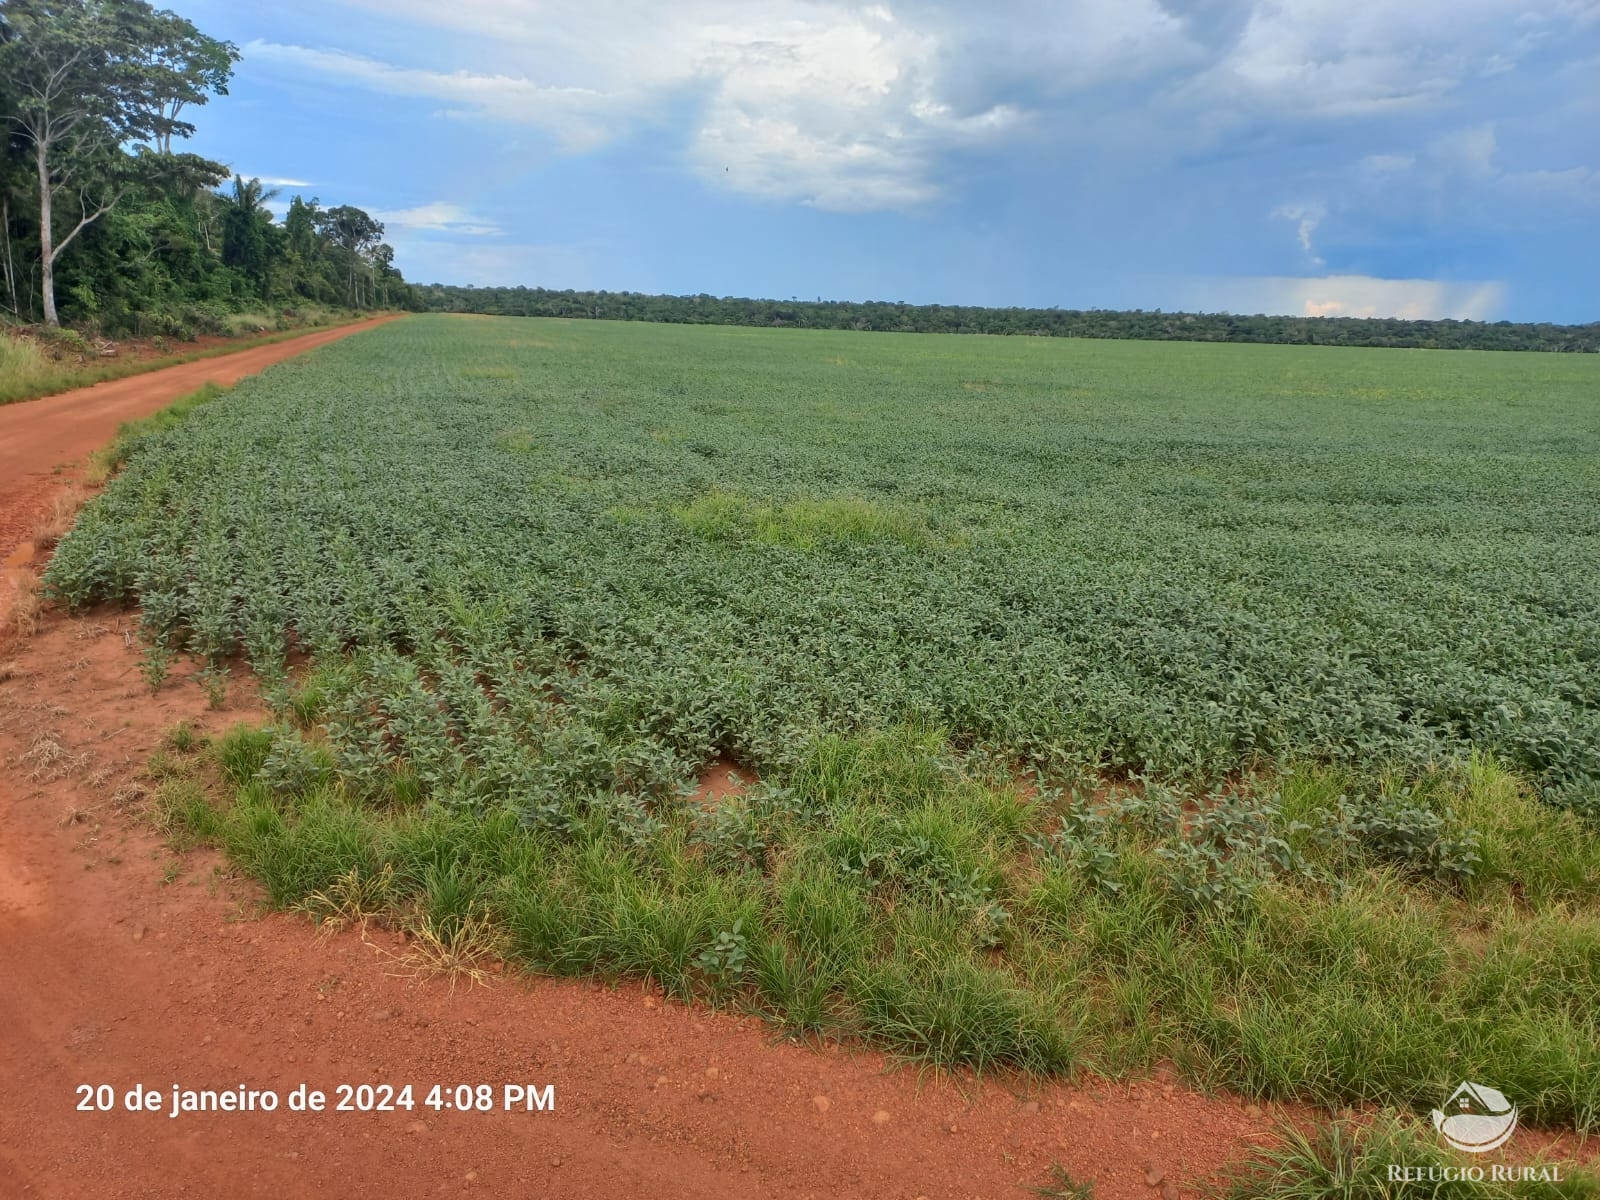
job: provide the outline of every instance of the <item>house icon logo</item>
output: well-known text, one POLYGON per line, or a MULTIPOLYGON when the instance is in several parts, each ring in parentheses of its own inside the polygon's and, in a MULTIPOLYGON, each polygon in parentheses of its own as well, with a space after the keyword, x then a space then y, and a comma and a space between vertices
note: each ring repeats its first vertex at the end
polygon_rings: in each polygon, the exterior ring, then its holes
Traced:
POLYGON ((1487 1152, 1503 1145, 1514 1133, 1518 1117, 1517 1110, 1500 1091, 1484 1085, 1463 1081, 1446 1102, 1443 1110, 1435 1109, 1432 1113, 1433 1123, 1448 1144, 1457 1149, 1471 1153, 1487 1152))

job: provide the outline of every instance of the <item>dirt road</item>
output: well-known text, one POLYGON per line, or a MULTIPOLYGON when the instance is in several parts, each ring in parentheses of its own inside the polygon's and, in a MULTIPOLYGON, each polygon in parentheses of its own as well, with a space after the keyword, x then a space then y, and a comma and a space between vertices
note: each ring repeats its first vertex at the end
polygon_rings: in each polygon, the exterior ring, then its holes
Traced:
POLYGON ((287 358, 396 318, 388 316, 314 332, 268 345, 170 367, 22 403, 0 406, 0 563, 13 558, 43 513, 57 482, 56 468, 78 461, 111 439, 124 422, 146 416, 209 382, 227 385, 287 358))

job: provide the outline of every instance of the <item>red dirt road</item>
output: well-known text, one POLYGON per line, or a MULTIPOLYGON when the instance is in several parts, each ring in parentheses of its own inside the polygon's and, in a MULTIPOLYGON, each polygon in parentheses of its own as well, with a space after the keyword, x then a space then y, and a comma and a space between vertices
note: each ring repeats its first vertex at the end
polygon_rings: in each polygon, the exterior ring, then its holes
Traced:
POLYGON ((112 439, 122 424, 150 414, 210 381, 226 385, 282 360, 396 318, 388 316, 318 331, 272 344, 166 368, 26 402, 0 406, 0 563, 11 558, 43 514, 54 487, 54 468, 76 462, 112 439))

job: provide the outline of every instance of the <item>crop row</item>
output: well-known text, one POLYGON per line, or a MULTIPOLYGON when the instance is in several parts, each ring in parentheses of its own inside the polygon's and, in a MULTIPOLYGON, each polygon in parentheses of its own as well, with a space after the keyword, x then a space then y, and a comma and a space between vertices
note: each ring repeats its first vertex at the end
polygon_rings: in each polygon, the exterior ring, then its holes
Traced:
POLYGON ((138 601, 153 680, 180 650, 223 664, 241 651, 272 689, 295 649, 329 660, 357 651, 333 733, 350 772, 414 769, 428 794, 470 805, 591 788, 647 796, 670 793, 718 752, 766 769, 818 736, 918 721, 946 730, 956 745, 1056 775, 1095 771, 1204 782, 1289 759, 1424 766, 1492 748, 1566 806, 1593 807, 1600 788, 1600 440, 1594 432, 1592 363, 1477 355, 923 338, 429 319, 390 325, 279 367, 144 443, 59 549, 47 581, 66 602, 138 601))

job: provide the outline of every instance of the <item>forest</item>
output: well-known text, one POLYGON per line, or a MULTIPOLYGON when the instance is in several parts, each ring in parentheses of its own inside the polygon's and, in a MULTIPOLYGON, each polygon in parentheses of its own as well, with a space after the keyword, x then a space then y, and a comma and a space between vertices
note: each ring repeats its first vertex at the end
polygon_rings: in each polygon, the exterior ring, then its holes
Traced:
POLYGON ((294 196, 281 223, 268 207, 279 193, 210 159, 173 148, 195 132, 187 116, 214 97, 225 96, 240 52, 233 44, 204 35, 187 19, 137 0, 0 0, 0 114, 5 134, 0 149, 0 319, 12 324, 67 325, 105 335, 185 336, 227 328, 228 314, 320 306, 347 309, 415 307, 418 300, 397 269, 381 222, 360 208, 294 196))
POLYGON ((930 333, 972 333, 1092 338, 1419 348, 1575 352, 1600 352, 1600 322, 1577 326, 1527 323, 1182 313, 929 305, 876 301, 782 301, 698 295, 681 296, 518 287, 479 287, 432 284, 418 287, 423 306, 429 311, 655 322, 930 333))

